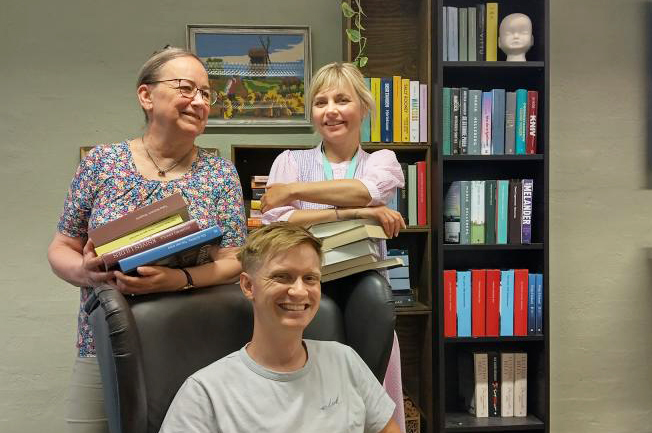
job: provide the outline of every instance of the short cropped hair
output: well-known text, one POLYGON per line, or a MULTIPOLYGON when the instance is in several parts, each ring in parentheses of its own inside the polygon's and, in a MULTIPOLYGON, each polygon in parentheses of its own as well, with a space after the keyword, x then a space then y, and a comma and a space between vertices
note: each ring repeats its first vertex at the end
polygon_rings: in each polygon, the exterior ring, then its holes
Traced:
MULTIPOLYGON (((160 72, 163 66, 174 59, 186 57, 193 58, 203 64, 200 58, 193 53, 181 48, 169 46, 167 46, 161 50, 154 52, 152 56, 144 63, 139 72, 137 82, 137 88, 143 84, 151 83, 160 79, 160 72)), ((145 115, 146 122, 150 122, 144 109, 142 110, 145 115)))
POLYGON ((322 256, 321 241, 304 228, 298 225, 285 222, 277 222, 264 226, 258 229, 248 237, 244 246, 243 245, 237 255, 238 260, 241 262, 243 270, 246 272, 257 270, 264 262, 274 255, 285 252, 293 248, 302 244, 307 244, 313 248, 318 255, 321 264, 322 256))
POLYGON ((359 100, 364 116, 374 111, 375 106, 372 94, 365 84, 364 77, 355 65, 351 63, 346 63, 334 62, 321 67, 315 74, 311 82, 309 98, 311 104, 317 94, 321 91, 336 88, 340 88, 349 85, 353 88, 359 100))

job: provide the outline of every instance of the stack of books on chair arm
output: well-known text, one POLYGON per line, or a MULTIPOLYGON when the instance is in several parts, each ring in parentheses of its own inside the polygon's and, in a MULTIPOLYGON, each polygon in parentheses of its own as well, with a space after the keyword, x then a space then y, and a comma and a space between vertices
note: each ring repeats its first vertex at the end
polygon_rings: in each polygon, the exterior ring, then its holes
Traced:
POLYGON ((380 253, 376 239, 388 239, 383 228, 374 221, 366 219, 357 219, 324 223, 315 225, 310 228, 311 233, 322 240, 322 248, 324 252, 324 257, 322 265, 322 281, 326 282, 368 270, 389 268, 403 265, 400 258, 395 257, 384 260, 380 260, 380 253))
POLYGON ((163 265, 171 267, 195 266, 210 261, 210 246, 216 244, 221 240, 222 233, 219 227, 212 227, 201 230, 196 220, 190 220, 185 201, 179 192, 163 199, 130 212, 119 218, 95 229, 89 231, 89 238, 94 242, 96 254, 102 258, 106 270, 118 269, 125 273, 135 274, 137 266, 152 265, 163 265))

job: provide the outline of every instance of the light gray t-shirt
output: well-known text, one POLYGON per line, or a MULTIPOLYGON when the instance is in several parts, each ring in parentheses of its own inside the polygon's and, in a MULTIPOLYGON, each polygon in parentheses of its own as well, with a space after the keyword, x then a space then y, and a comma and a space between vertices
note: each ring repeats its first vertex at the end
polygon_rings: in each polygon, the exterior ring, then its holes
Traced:
POLYGON ((299 370, 289 373, 279 373, 264 368, 253 361, 244 348, 225 357, 198 371, 187 379, 177 393, 165 417, 160 433, 188 433, 287 432, 376 433, 383 429, 391 418, 395 405, 364 362, 352 348, 336 342, 304 340, 308 355, 307 363, 299 370))

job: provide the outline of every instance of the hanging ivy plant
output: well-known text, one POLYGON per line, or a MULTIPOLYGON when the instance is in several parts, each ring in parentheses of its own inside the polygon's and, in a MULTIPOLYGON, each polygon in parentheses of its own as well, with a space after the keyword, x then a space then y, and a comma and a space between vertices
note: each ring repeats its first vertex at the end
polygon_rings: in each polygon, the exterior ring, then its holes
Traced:
POLYGON ((362 35, 362 31, 365 30, 361 23, 362 19, 362 16, 366 16, 363 11, 359 0, 352 0, 351 4, 345 0, 341 4, 342 13, 346 18, 350 19, 355 28, 346 29, 347 38, 352 42, 358 45, 358 54, 352 62, 359 68, 363 68, 368 63, 368 57, 365 56, 364 51, 366 46, 367 38, 362 35), (354 5, 355 9, 351 7, 354 5))

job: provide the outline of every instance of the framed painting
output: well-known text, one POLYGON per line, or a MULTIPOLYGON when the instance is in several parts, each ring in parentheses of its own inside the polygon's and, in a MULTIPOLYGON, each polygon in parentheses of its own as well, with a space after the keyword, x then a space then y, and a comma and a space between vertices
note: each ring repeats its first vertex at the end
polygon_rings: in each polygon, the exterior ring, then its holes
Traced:
POLYGON ((187 25, 187 48, 202 60, 208 72, 210 85, 218 94, 218 100, 211 108, 207 126, 261 126, 310 127, 310 114, 306 99, 309 89, 311 69, 310 28, 306 26, 240 26, 218 25, 187 25))

